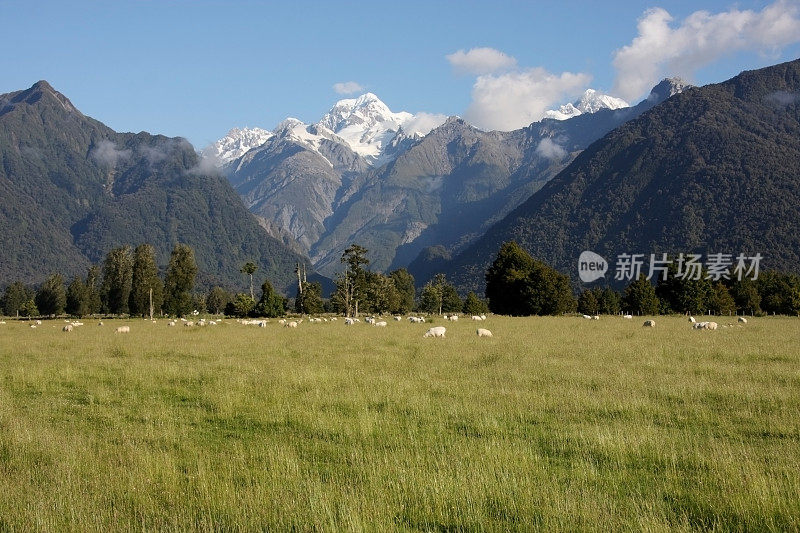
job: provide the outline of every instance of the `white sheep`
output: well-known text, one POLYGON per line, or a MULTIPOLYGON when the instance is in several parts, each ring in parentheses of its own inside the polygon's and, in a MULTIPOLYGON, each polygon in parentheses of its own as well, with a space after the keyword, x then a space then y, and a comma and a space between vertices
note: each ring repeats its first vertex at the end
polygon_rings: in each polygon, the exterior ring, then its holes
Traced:
POLYGON ((458 315, 451 315, 449 318, 450 321, 458 321, 459 317, 458 315))
POLYGON ((476 321, 481 321, 482 319, 481 317, 476 315, 472 315, 471 318, 471 320, 476 321))
POLYGON ((70 332, 73 331, 73 325, 69 324, 63 326, 62 331, 66 332, 70 332))
POLYGON ((348 317, 344 319, 345 326, 346 325, 353 325, 355 322, 356 321, 352 318, 348 317))
POLYGON ((185 328, 186 327, 192 327, 196 324, 192 321, 188 321, 183 324, 185 328))
POLYGON ((444 338, 445 336, 446 328, 442 326, 438 326, 436 327, 432 327, 422 336, 426 338, 431 337, 439 337, 444 338))
POLYGON ((718 324, 715 322, 707 322, 705 328, 706 329, 711 330, 715 330, 718 328, 718 324))
POLYGON ((493 337, 492 333, 489 329, 478 328, 476 331, 478 337, 493 337))
POLYGON ((655 321, 653 320, 647 320, 643 323, 643 327, 647 327, 654 328, 655 326, 655 321))
POLYGON ((582 318, 586 319, 590 319, 593 318, 589 315, 584 314, 583 313, 582 318))
POLYGON ((167 325, 171 327, 172 327, 176 326, 176 322, 174 321, 169 321, 167 325))
POLYGON ((402 316, 395 316, 393 317, 395 321, 402 321, 402 316))
POLYGON ((595 315, 591 316, 591 319, 594 320, 599 320, 600 318, 600 316, 598 315, 595 315))
POLYGON ((739 316, 741 317, 738 317, 737 321, 740 323, 746 324, 747 323, 747 319, 743 317, 739 316))
POLYGON ((387 322, 385 321, 378 321, 380 322, 375 322, 374 321, 373 326, 381 327, 385 327, 387 326, 387 322))
POLYGON ((72 322, 72 324, 71 325, 75 327, 83 326, 85 324, 81 322, 72 322))
POLYGON ((626 314, 622 316, 624 317, 622 318, 632 320, 633 316, 630 314, 626 314))
POLYGON ((104 324, 101 320, 98 324, 98 326, 103 326, 104 324))
POLYGON ((36 325, 41 325, 42 323, 42 321, 41 320, 37 320, 35 321, 36 325))
POLYGON ((130 327, 128 326, 120 326, 115 329, 115 334, 120 333, 129 333, 130 331, 130 327))
POLYGON ((688 319, 689 323, 696 323, 696 319, 692 316, 689 316, 688 319))

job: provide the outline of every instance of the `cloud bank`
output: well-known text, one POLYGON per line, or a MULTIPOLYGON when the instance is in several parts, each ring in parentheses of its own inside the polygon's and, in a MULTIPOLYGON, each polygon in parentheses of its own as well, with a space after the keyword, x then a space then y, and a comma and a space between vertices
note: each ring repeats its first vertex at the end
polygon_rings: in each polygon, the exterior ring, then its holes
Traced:
POLYGON ((131 151, 127 149, 122 150, 118 149, 115 143, 109 140, 101 140, 96 147, 91 150, 90 157, 102 165, 109 167, 115 167, 118 162, 126 160, 131 156, 131 151))
POLYGON ((409 120, 403 124, 403 130, 409 133, 417 133, 423 136, 446 121, 447 116, 443 114, 433 114, 424 112, 420 112, 416 114, 409 120))
POLYGON ((697 70, 714 62, 726 55, 741 51, 754 51, 764 54, 775 54, 784 46, 800 41, 800 3, 780 0, 771 4, 759 11, 733 9, 715 14, 697 10, 676 26, 672 16, 663 8, 654 8, 645 12, 638 22, 638 34, 631 43, 615 51, 613 65, 617 73, 613 92, 630 101, 641 96, 666 75, 677 75, 691 80, 697 70))
POLYGON ((591 76, 587 74, 564 72, 557 75, 539 67, 496 75, 480 75, 473 86, 471 102, 465 114, 465 119, 480 128, 488 130, 511 130, 523 127, 542 118, 547 110, 555 104, 579 96, 590 82, 591 76))

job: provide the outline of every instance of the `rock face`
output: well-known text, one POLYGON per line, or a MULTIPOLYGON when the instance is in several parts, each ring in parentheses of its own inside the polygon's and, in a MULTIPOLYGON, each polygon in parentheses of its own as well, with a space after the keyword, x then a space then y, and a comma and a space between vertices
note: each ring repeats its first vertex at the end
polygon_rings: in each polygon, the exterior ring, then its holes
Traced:
MULTIPOLYGON (((576 261, 582 251, 591 250, 612 261, 621 253, 667 253, 734 254, 764 255, 761 267, 800 272, 800 86, 800 60, 743 73, 725 82, 687 90, 610 132, 579 155, 567 168, 450 262, 443 270, 464 290, 483 290, 485 272, 502 242, 514 240, 533 255, 577 279, 576 261)), ((666 96, 673 92, 671 85, 660 85, 653 91, 666 96)))
POLYGON ((147 134, 118 133, 79 112, 66 97, 43 81, 23 91, 0 95, 0 196, 0 239, 4 260, 0 261, 0 285, 17 280, 35 284, 54 271, 66 276, 85 275, 88 266, 101 260, 112 247, 128 244, 150 243, 155 247, 159 264, 166 265, 172 247, 179 242, 193 246, 198 264, 200 285, 221 284, 230 288, 242 287, 241 265, 247 261, 256 261, 262 274, 284 290, 291 286, 294 264, 305 258, 269 235, 247 211, 226 179, 215 168, 206 166, 186 140, 147 134))

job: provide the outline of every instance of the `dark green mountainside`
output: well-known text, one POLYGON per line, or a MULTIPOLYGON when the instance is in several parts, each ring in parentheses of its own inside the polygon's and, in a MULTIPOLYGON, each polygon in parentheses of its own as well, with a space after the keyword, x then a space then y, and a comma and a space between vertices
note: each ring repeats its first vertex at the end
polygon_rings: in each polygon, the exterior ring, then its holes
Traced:
POLYGON ((800 59, 756 71, 745 72, 726 82, 688 90, 674 96, 639 117, 618 127, 582 152, 567 168, 445 266, 444 270, 463 290, 483 288, 484 274, 502 242, 514 239, 534 256, 577 278, 577 258, 584 249, 603 255, 613 266, 619 253, 761 253, 765 258, 761 266, 800 273, 800 59))
POLYGON ((101 123, 81 114, 67 99, 42 80, 29 89, 0 96, 0 286, 18 280, 35 284, 54 271, 69 276, 84 274, 89 264, 99 262, 113 246, 148 242, 155 247, 159 263, 164 266, 175 243, 189 244, 195 251, 201 285, 221 284, 231 288, 242 288, 244 279, 239 270, 248 259, 260 265, 259 276, 268 276, 276 286, 286 290, 292 283, 294 263, 305 259, 266 233, 229 185, 213 168, 206 168, 190 144, 182 139, 146 134, 117 133, 101 123))

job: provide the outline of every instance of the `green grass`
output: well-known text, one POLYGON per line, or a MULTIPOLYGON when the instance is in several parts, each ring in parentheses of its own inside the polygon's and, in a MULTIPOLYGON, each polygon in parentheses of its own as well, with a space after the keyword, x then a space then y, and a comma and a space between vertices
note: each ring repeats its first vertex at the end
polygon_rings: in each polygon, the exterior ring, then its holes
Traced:
POLYGON ((35 329, 14 321, 0 326, 0 531, 215 530, 517 530, 780 531, 800 529, 800 319, 754 318, 746 326, 714 331, 693 331, 683 318, 656 317, 656 329, 641 328, 642 319, 515 318, 491 317, 483 324, 495 337, 478 339, 473 322, 447 323, 446 339, 422 339, 427 326, 390 321, 387 329, 341 323, 302 324, 296 329, 244 326, 231 321, 215 327, 189 329, 142 321, 90 321, 70 334, 60 331, 63 322, 47 322, 35 329), (113 327, 130 324, 130 335, 114 335, 113 327))

